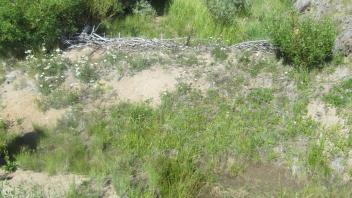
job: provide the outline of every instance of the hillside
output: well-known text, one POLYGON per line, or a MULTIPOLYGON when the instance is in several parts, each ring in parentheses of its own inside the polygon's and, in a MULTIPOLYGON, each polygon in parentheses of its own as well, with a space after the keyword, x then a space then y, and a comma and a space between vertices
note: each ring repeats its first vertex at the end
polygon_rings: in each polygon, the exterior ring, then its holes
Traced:
MULTIPOLYGON (((62 49, 47 49, 45 45, 25 51, 24 58, 6 55, 1 61, 0 73, 0 197, 123 197, 352 197, 352 57, 351 3, 345 0, 333 1, 251 1, 250 14, 232 13, 237 16, 235 24, 218 26, 211 19, 203 21, 196 16, 190 26, 180 19, 177 23, 176 6, 186 2, 190 11, 197 7, 197 16, 208 16, 213 8, 204 3, 174 0, 165 13, 155 7, 153 17, 138 18, 138 12, 105 23, 104 30, 111 35, 103 37, 101 32, 91 31, 70 39, 71 45, 62 49), (278 7, 276 14, 283 17, 276 18, 266 11, 278 7)), ((151 6, 159 5, 160 1, 152 1, 151 6)), ((10 46, 0 46, 0 50, 10 46)))

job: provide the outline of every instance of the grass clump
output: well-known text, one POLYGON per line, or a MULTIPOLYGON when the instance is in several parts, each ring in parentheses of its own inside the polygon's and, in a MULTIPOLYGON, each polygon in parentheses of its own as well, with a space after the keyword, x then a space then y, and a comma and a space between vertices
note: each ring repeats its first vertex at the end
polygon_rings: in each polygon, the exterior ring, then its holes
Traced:
POLYGON ((10 157, 8 150, 8 145, 14 137, 14 135, 11 135, 8 130, 8 123, 7 123, 0 118, 0 165, 4 165, 4 169, 9 172, 12 172, 16 170, 17 168, 17 163, 11 158, 10 157))
POLYGON ((0 153, 4 153, 3 152, 7 144, 8 138, 7 130, 7 126, 5 122, 1 119, 0 120, 0 153))
MULTIPOLYGON (((56 53, 49 55, 48 54, 36 57, 32 53, 31 51, 26 51, 27 55, 26 60, 24 63, 29 70, 32 75, 35 76, 38 82, 39 90, 45 95, 49 94, 60 86, 64 82, 65 78, 65 71, 69 66, 69 62, 60 56, 62 55, 56 53)), ((43 52, 45 52, 45 48, 43 48, 43 52)))
POLYGON ((251 9, 250 8, 250 2, 247 0, 206 0, 206 3, 207 7, 214 18, 217 21, 224 24, 233 24, 235 17, 237 16, 250 14, 251 9))
POLYGON ((79 102, 80 98, 80 94, 78 92, 74 91, 70 91, 61 89, 58 89, 54 91, 49 95, 45 96, 40 100, 37 101, 38 105, 41 110, 46 111, 51 108, 58 109, 64 108, 75 104, 79 102))
POLYGON ((5 76, 6 70, 6 64, 5 63, 1 63, 0 61, 0 85, 6 80, 5 76))
POLYGON ((216 59, 214 60, 219 61, 217 60, 221 61, 225 61, 228 57, 228 55, 226 49, 219 47, 217 47, 215 48, 211 51, 212 56, 216 59))
POLYGON ((80 61, 79 64, 75 64, 75 76, 81 81, 85 83, 93 83, 98 80, 99 77, 97 73, 96 72, 96 65, 92 64, 93 63, 89 63, 86 61, 80 61))
POLYGON ((320 140, 320 142, 318 143, 316 143, 310 146, 308 153, 308 165, 312 167, 312 170, 316 172, 320 172, 324 174, 324 175, 328 175, 331 171, 329 165, 328 166, 328 161, 325 155, 324 154, 324 141, 320 140))
POLYGON ((288 62, 305 69, 311 69, 320 65, 329 59, 333 57, 333 51, 332 53, 336 35, 336 30, 331 20, 325 19, 318 20, 308 16, 301 18, 298 13, 292 11, 289 16, 283 16, 281 15, 273 20, 269 30, 273 41, 280 49, 280 55, 288 62))
POLYGON ((130 66, 132 71, 138 72, 148 68, 152 66, 152 65, 157 61, 148 57, 140 56, 137 57, 133 58, 127 60, 130 66))
POLYGON ((352 104, 352 79, 348 79, 350 80, 347 80, 334 87, 329 93, 324 96, 324 101, 336 107, 345 107, 352 104))

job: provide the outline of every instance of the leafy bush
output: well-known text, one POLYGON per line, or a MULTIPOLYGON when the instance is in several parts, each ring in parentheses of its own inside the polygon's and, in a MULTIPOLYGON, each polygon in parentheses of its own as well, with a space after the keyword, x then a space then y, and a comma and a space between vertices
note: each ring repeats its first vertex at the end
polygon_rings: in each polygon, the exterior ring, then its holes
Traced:
POLYGON ((250 12, 250 4, 248 0, 206 0, 206 4, 213 17, 218 21, 225 24, 232 23, 233 23, 235 15, 248 15, 250 12))
POLYGON ((333 24, 330 20, 324 19, 319 20, 308 17, 300 18, 296 12, 292 12, 291 17, 281 16, 273 20, 273 22, 270 26, 270 33, 274 43, 280 48, 280 55, 284 57, 286 61, 300 67, 310 69, 321 64, 333 55, 332 52, 336 35, 336 30, 333 24))
POLYGON ((60 38, 66 37, 77 32, 85 25, 91 23, 97 23, 107 18, 122 12, 122 5, 120 1, 112 0, 91 0, 87 1, 83 0, 39 0, 35 1, 23 0, 16 1, 4 0, 0 0, 0 53, 3 55, 7 55, 15 53, 15 55, 23 55, 23 52, 27 49, 38 49, 43 43, 48 49, 52 49, 58 45, 60 38))
POLYGON ((116 14, 117 13, 122 12, 123 6, 120 1, 114 0, 90 0, 86 1, 87 6, 92 15, 99 19, 103 19, 116 14))
POLYGON ((84 16, 84 9, 81 9, 81 1, 65 0, 61 0, 45 1, 47 0, 31 1, 25 0, 17 1, 1 0, 0 17, 0 35, 1 33, 0 42, 0 51, 3 55, 7 55, 13 53, 23 54, 24 51, 29 48, 38 48, 44 43, 50 48, 55 45, 61 36, 69 34, 78 30, 79 24, 82 22, 78 21, 84 16))

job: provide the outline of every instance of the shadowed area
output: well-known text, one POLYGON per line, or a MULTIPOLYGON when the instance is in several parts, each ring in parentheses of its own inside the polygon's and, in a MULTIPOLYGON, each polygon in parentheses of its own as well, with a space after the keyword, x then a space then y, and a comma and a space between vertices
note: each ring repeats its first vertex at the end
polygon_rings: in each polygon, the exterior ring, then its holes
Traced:
MULTIPOLYGON (((11 161, 15 160, 15 156, 21 152, 23 150, 35 150, 37 147, 41 138, 45 135, 44 134, 43 130, 39 129, 35 129, 34 131, 26 133, 13 139, 13 140, 9 142, 5 149, 8 153, 9 158, 11 161)), ((0 166, 5 165, 6 163, 4 159, 4 155, 5 154, 1 153, 0 160, 0 166)))

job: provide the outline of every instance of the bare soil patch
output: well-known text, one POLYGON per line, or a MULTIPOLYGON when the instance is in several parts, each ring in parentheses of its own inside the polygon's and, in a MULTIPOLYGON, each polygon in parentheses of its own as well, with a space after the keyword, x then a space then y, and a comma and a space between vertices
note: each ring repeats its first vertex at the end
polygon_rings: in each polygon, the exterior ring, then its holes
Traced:
POLYGON ((36 104, 36 101, 39 95, 38 91, 36 90, 35 83, 22 73, 17 72, 17 76, 15 81, 8 83, 3 84, 0 88, 1 98, 1 108, 0 117, 9 123, 11 130, 18 133, 24 133, 33 131, 33 124, 43 126, 54 126, 59 118, 60 118, 66 113, 66 109, 59 110, 51 109, 47 112, 43 112, 39 110, 36 104))

